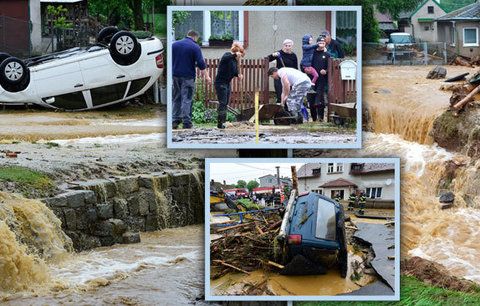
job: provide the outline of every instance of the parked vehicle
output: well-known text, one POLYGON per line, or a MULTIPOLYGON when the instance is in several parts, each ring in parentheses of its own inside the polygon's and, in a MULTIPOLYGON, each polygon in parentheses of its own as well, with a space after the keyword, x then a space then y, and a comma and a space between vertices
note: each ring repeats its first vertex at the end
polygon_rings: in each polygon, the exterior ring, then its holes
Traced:
POLYGON ((247 198, 249 195, 248 189, 244 188, 236 188, 232 189, 224 190, 225 193, 228 194, 232 195, 238 198, 247 198))
POLYGON ((395 33, 391 33, 388 42, 386 46, 387 52, 387 56, 389 60, 395 58, 404 58, 409 59, 413 57, 417 51, 413 49, 415 41, 412 35, 408 33, 402 32, 397 32, 395 33))
POLYGON ((348 264, 348 255, 346 237, 344 222, 344 214, 342 205, 322 195, 312 192, 310 192, 299 196, 288 204, 282 222, 280 234, 277 238, 277 248, 275 252, 280 255, 279 261, 287 264, 294 259, 295 256, 301 255, 311 262, 320 265, 328 266, 327 262, 331 262, 333 256, 333 263, 339 266, 341 276, 345 278, 347 274, 348 264))
POLYGON ((164 65, 163 53, 164 49, 160 40, 154 37, 139 40, 133 33, 126 31, 120 31, 113 27, 109 27, 102 30, 97 37, 97 44, 89 47, 71 49, 38 57, 22 60, 4 53, 0 53, 0 103, 9 104, 36 104, 48 107, 69 110, 83 110, 100 108, 127 100, 143 94, 157 81, 162 72, 164 65))

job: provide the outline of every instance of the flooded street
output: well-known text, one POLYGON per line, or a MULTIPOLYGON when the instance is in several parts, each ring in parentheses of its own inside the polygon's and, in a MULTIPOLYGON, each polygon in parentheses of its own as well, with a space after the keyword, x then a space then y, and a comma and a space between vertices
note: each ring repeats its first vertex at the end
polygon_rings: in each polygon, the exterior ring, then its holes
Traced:
MULTIPOLYGON (((259 143, 286 144, 329 144, 333 143, 346 144, 351 144, 355 143, 357 139, 355 130, 345 129, 341 128, 334 132, 332 127, 325 131, 307 131, 296 126, 260 126, 259 133, 259 143)), ((196 128, 192 130, 173 130, 172 142, 179 144, 191 144, 195 143, 210 144, 242 144, 251 143, 255 144, 255 130, 253 126, 248 128, 228 128, 221 130, 214 128, 196 128)))
POLYGON ((48 290, 43 289, 29 293, 20 293, 2 297, 7 305, 45 305, 59 303, 77 305, 112 304, 143 305, 151 305, 156 304, 171 305, 192 304, 203 295, 203 275, 202 271, 203 263, 203 226, 189 226, 184 228, 170 229, 148 233, 142 233, 142 242, 138 244, 126 245, 117 245, 106 248, 98 248, 91 251, 68 255, 66 259, 56 262, 47 264, 48 271, 51 281, 48 290))
POLYGON ((142 113, 135 109, 124 108, 112 113, 107 111, 79 112, 29 111, 14 111, 0 112, 0 138, 3 142, 22 141, 34 142, 41 141, 49 141, 59 139, 70 139, 92 137, 137 134, 151 134, 156 133, 160 134, 165 132, 166 116, 165 112, 161 112, 155 108, 146 110, 142 113))

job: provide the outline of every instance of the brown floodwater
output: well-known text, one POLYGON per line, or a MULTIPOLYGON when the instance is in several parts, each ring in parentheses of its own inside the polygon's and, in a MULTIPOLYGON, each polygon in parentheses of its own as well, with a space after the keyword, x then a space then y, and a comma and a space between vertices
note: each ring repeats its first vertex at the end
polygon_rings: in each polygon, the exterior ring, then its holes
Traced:
MULTIPOLYGON (((428 134, 435 118, 448 108, 451 92, 439 90, 440 86, 445 83, 440 80, 426 79, 427 72, 435 66, 371 66, 363 68, 363 103, 367 107, 370 118, 369 124, 371 129, 376 133, 399 134, 403 139, 423 144, 432 144, 433 140, 428 134)), ((447 66, 448 78, 466 72, 474 73, 477 69, 458 66, 447 66)))
POLYGON ((83 305, 112 304, 145 305, 162 304, 167 305, 190 304, 203 296, 203 226, 198 225, 141 234, 142 243, 98 248, 89 251, 76 253, 71 250, 71 240, 62 232, 60 222, 55 216, 42 202, 0 192, 0 290, 0 301, 8 305, 45 305, 60 304, 83 305))
POLYGON ((243 273, 229 273, 217 279, 210 280, 211 294, 215 296, 228 295, 245 295, 245 291, 251 287, 258 287, 265 286, 270 295, 287 296, 329 296, 349 293, 359 289, 364 286, 371 283, 376 280, 376 277, 364 273, 359 280, 354 281, 349 277, 353 274, 352 264, 355 262, 363 262, 363 259, 358 252, 350 245, 348 245, 349 254, 348 258, 349 264, 346 278, 342 278, 338 269, 334 267, 328 269, 327 273, 323 275, 309 275, 301 276, 281 275, 277 273, 263 270, 256 270, 247 275, 243 273))

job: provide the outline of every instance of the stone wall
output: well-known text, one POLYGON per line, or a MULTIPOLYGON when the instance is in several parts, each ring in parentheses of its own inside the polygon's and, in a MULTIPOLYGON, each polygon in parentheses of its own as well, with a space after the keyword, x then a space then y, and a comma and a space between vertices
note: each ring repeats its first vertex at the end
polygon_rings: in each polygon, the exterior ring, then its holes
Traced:
POLYGON ((76 250, 84 250, 102 246, 108 246, 117 243, 128 243, 139 242, 139 232, 159 230, 165 228, 179 227, 204 222, 204 171, 196 170, 189 171, 181 170, 124 177, 114 177, 107 179, 99 179, 83 182, 77 182, 71 183, 69 189, 54 197, 43 200, 50 207, 62 222, 62 227, 66 234, 72 239, 76 250))

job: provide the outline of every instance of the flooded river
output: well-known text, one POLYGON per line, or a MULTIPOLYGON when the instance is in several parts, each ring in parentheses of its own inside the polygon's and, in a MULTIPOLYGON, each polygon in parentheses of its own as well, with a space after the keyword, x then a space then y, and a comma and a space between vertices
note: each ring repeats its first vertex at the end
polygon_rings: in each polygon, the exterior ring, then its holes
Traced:
POLYGON ((0 247, 0 270, 2 274, 2 283, 0 287, 0 300, 9 305, 49 305, 61 303, 75 305, 116 304, 137 305, 151 305, 156 304, 171 305, 190 304, 203 295, 203 275, 200 268, 203 263, 202 240, 203 226, 192 226, 142 234, 142 242, 138 244, 118 245, 75 254, 68 250, 69 242, 59 228, 59 222, 39 201, 22 202, 35 208, 27 209, 15 199, 2 195, 7 200, 8 208, 0 211, 2 216, 7 222, 0 221, 0 236, 2 240, 0 247), (21 216, 28 216, 31 221, 27 225, 32 227, 31 233, 21 216), (28 237, 36 236, 36 241, 28 241, 28 237), (13 216, 4 218, 7 212, 13 216), (11 223, 10 227, 5 223, 11 223))

